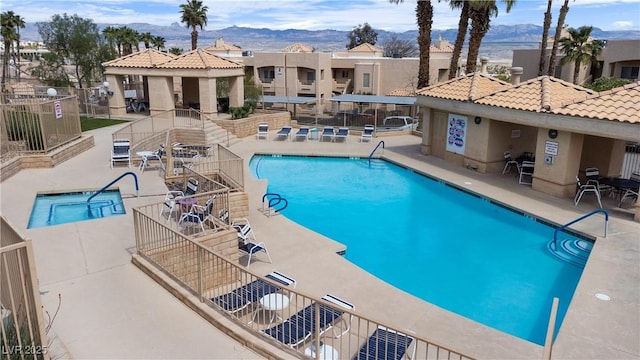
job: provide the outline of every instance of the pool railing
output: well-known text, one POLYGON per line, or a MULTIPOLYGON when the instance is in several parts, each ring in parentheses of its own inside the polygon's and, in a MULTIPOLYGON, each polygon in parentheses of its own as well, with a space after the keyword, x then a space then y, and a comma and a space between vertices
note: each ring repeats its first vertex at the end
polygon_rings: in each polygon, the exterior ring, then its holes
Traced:
MULTIPOLYGON (((136 249, 133 262, 192 308, 198 308, 199 314, 245 346, 249 347, 263 356, 270 358, 278 357, 274 352, 287 352, 297 357, 310 354, 312 344, 328 346, 343 359, 353 358, 360 348, 379 327, 384 327, 413 339, 408 352, 415 352, 417 359, 437 358, 456 359, 472 359, 471 356, 436 343, 408 329, 383 322, 357 311, 358 304, 354 304, 356 310, 349 310, 320 298, 273 281, 242 266, 239 253, 237 232, 225 222, 220 226, 191 234, 180 229, 174 220, 167 223, 165 218, 159 216, 163 203, 140 206, 133 209, 136 249), (238 299, 251 304, 237 311, 224 308, 218 299, 258 279, 279 288, 278 293, 289 299, 289 306, 269 312, 261 312, 256 300, 247 298, 249 292, 241 292, 238 299), (300 315, 304 323, 315 324, 313 329, 295 346, 289 345, 287 339, 271 337, 265 331, 290 318, 305 308, 314 310, 300 315), (320 306, 343 314, 331 323, 332 327, 321 329, 319 320, 320 306), (237 326, 226 325, 222 318, 232 320, 237 326), (248 337, 244 332, 248 330, 256 335, 248 337), (264 341, 277 347, 265 346, 264 341)), ((197 194, 198 202, 204 201, 211 194, 197 194)), ((338 293, 334 294, 346 301, 351 300, 338 293)), ((234 194, 230 194, 231 198, 225 201, 232 203, 234 194)), ((315 356, 319 359, 322 352, 317 352, 315 356)), ((239 214, 230 214, 231 219, 239 214)), ((295 278, 295 274, 286 274, 295 278)))

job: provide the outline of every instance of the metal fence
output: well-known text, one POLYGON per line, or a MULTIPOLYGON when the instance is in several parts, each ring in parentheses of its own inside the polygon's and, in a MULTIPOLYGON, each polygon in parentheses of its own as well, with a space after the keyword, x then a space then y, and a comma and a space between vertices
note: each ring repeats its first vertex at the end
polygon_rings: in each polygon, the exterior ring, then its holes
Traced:
POLYGON ((373 125, 377 127, 381 127, 385 118, 389 116, 407 116, 414 117, 416 114, 413 106, 399 105, 386 105, 382 104, 374 106, 376 104, 346 104, 338 108, 336 107, 317 116, 311 107, 309 111, 305 111, 306 107, 301 107, 299 111, 296 111, 295 118, 301 125, 348 127, 352 129, 361 129, 366 125, 373 125))
POLYGON ((631 143, 626 146, 621 173, 621 178, 630 178, 632 173, 640 173, 640 143, 632 144, 631 143))
POLYGON ((0 285, 0 308, 2 320, 1 329, 1 335, 2 359, 49 359, 48 344, 43 316, 38 284, 31 241, 23 239, 4 217, 0 217, 0 272, 1 276, 0 285))
POLYGON ((47 153, 54 149, 81 137, 81 127, 76 98, 75 96, 52 98, 37 98, 13 99, 11 102, 0 104, 1 114, 0 122, 1 140, 0 153, 3 159, 11 158, 16 156, 47 153))
POLYGON ((413 359, 471 359, 471 357, 433 342, 408 330, 399 329, 342 306, 338 302, 311 296, 263 276, 256 275, 237 263, 238 253, 238 238, 235 230, 227 225, 190 235, 159 214, 162 203, 135 208, 133 213, 136 242, 136 252, 188 289, 204 303, 228 315, 237 323, 253 331, 267 341, 299 356, 306 355, 317 359, 332 358, 353 358, 368 341, 380 328, 389 336, 384 339, 410 339, 410 344, 393 347, 382 342, 370 349, 370 359, 383 359, 382 353, 399 354, 403 352, 411 353, 413 359), (257 285, 274 289, 259 296, 263 300, 253 297, 257 285), (273 306, 265 302, 271 293, 281 306, 273 306), (298 325, 303 329, 298 333, 298 325))

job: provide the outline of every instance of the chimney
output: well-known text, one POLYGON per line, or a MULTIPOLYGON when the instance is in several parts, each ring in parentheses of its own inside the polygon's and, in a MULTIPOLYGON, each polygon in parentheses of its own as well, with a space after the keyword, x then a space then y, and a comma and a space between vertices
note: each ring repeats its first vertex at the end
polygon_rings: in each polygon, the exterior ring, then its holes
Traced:
POLYGON ((482 57, 480 58, 481 64, 481 73, 486 74, 487 72, 487 67, 489 60, 489 58, 487 57, 482 57))
POLYGON ((512 67, 511 70, 511 81, 512 85, 518 85, 520 82, 521 75, 523 74, 523 68, 521 67, 512 67))

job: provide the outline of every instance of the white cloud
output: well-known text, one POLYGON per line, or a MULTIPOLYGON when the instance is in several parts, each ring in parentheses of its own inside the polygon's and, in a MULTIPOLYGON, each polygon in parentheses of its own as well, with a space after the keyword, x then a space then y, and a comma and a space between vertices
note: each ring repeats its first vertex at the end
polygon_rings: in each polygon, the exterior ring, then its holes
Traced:
POLYGON ((612 27, 613 29, 622 30, 633 29, 634 26, 632 21, 616 21, 612 23, 612 27))

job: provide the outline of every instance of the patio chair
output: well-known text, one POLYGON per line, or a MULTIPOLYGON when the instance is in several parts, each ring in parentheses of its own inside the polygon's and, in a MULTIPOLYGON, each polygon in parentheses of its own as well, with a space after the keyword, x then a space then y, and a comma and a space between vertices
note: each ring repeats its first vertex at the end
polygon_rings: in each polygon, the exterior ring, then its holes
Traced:
MULTIPOLYGON (((212 301, 226 311, 232 314, 239 312, 266 295, 280 291, 283 288, 272 284, 260 278, 251 282, 226 294, 212 298, 212 301)), ((296 286, 296 280, 280 272, 274 271, 265 276, 265 278, 287 287, 293 285, 294 290, 296 286)))
POLYGON ((634 201, 637 201, 638 197, 638 192, 631 189, 627 189, 620 199, 619 203, 619 207, 623 207, 622 206, 626 199, 634 199, 634 201))
POLYGON ((215 203, 216 195, 214 195, 207 200, 204 206, 195 204, 191 206, 189 212, 183 214, 178 221, 178 225, 186 228, 190 224, 194 224, 200 227, 203 233, 205 231, 204 222, 208 220, 213 221, 210 217, 212 213, 214 204, 215 203))
POLYGON ((505 165, 502 172, 503 175, 511 171, 512 167, 515 167, 518 171, 519 174, 520 172, 520 166, 518 162, 512 158, 511 154, 509 151, 505 151, 504 154, 505 165))
POLYGON ((238 231, 239 249, 240 253, 248 256, 247 267, 249 267, 251 263, 251 259, 254 254, 261 252, 265 253, 270 263, 272 263, 268 250, 263 242, 257 242, 255 235, 247 218, 237 218, 232 223, 232 227, 238 231))
POLYGON ((519 184, 531 185, 532 183, 535 163, 533 162, 527 161, 523 161, 521 165, 520 166, 519 184))
POLYGON ((175 210, 181 205, 180 200, 186 196, 195 195, 197 191, 198 185, 198 181, 193 178, 189 178, 187 185, 186 191, 174 190, 168 191, 165 196, 164 204, 160 213, 160 217, 165 213, 163 212, 168 212, 167 222, 170 221, 175 210))
POLYGON ((309 137, 310 131, 309 127, 302 127, 296 132, 295 139, 297 140, 304 141, 308 139, 309 137))
POLYGON ((361 135, 361 142, 365 142, 366 141, 371 142, 373 139, 374 131, 375 129, 373 125, 365 125, 361 135))
POLYGON ((347 142, 349 133, 349 128, 345 127, 340 127, 336 133, 335 138, 336 140, 341 139, 345 142, 347 142))
MULTIPOLYGON (((404 356, 414 339, 411 337, 381 326, 378 326, 375 332, 368 338, 366 343, 362 346, 356 355, 352 360, 396 360, 400 359, 404 356)), ((414 345, 410 359, 415 358, 416 347, 414 345)))
POLYGON ((160 170, 165 170, 164 164, 161 159, 165 156, 165 152, 164 145, 160 143, 158 150, 149 153, 143 152, 142 158, 139 167, 139 171, 144 172, 147 166, 149 161, 153 161, 155 160, 159 162, 160 170))
POLYGON ((602 208, 601 195, 599 190, 596 184, 591 184, 587 183, 585 184, 581 184, 579 177, 576 176, 577 184, 577 190, 576 194, 574 198, 574 205, 577 206, 580 201, 582 197, 585 193, 593 193, 596 197, 601 208, 602 208))
POLYGON ((598 168, 590 167, 592 168, 586 168, 585 171, 586 180, 586 184, 595 185, 597 188, 601 195, 606 194, 612 194, 614 189, 613 186, 608 185, 600 184, 600 174, 598 168))
MULTIPOLYGON (((331 306, 323 303, 312 303, 281 323, 264 331, 264 333, 276 339, 279 343, 295 347, 299 345, 314 334, 316 327, 316 309, 319 309, 319 322, 317 325, 321 332, 317 336, 321 336, 327 331, 333 328, 334 322, 342 316, 343 312, 340 308, 345 308, 351 310, 355 310, 353 305, 331 294, 327 294, 322 299, 333 304, 331 306)), ((341 336, 350 330, 348 328, 339 335, 341 336)))
POLYGON ((335 136, 335 131, 333 127, 329 126, 323 128, 323 132, 322 132, 320 140, 323 141, 327 138, 330 140, 328 141, 333 141, 335 136))
POLYGON ((110 166, 112 169, 116 162, 127 162, 127 167, 131 167, 131 145, 129 139, 115 139, 113 142, 113 146, 111 152, 110 166))
POLYGON ((266 123, 260 123, 258 126, 257 139, 259 139, 263 138, 266 140, 268 140, 269 134, 269 125, 266 123))
POLYGON ((292 127, 290 126, 285 126, 281 128, 276 134, 277 139, 285 138, 283 140, 290 139, 291 135, 292 127))

